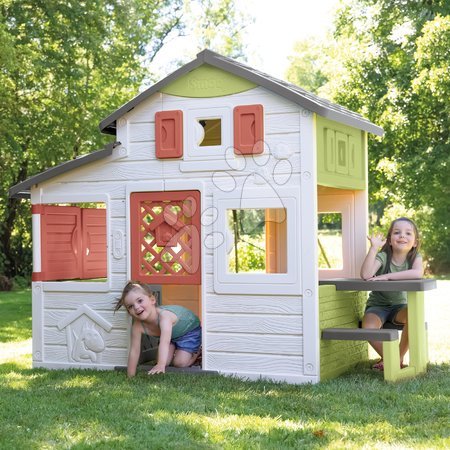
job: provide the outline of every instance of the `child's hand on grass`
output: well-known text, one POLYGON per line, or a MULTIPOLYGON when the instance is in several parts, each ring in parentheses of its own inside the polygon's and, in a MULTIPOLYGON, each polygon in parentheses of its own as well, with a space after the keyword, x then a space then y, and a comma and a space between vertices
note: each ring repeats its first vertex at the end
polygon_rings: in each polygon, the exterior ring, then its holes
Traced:
POLYGON ((148 374, 151 375, 162 373, 165 373, 165 365, 160 364, 156 364, 149 372, 148 370, 148 374))

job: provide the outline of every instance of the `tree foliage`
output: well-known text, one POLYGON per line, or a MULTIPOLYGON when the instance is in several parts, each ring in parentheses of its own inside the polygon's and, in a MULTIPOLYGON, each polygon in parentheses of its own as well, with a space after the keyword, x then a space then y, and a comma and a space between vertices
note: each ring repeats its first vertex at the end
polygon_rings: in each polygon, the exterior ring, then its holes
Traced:
MULTIPOLYGON (((144 80, 153 79, 148 67, 171 33, 182 33, 184 26, 184 0, 99 0, 90 2, 67 0, 0 0, 0 96, 0 167, 2 175, 0 185, 0 272, 10 277, 20 274, 29 275, 31 271, 30 229, 31 223, 29 202, 8 198, 8 188, 52 166, 103 146, 112 138, 100 134, 97 127, 99 122, 126 101, 135 96, 144 80)), ((215 16, 211 10, 211 22, 217 28, 234 20, 234 16, 227 17, 220 9, 215 16)), ((211 1, 199 0, 194 2, 202 7, 204 3, 211 9, 211 1)), ((219 2, 230 7, 231 0, 219 2)))
POLYGON ((350 0, 342 2, 335 21, 334 43, 329 42, 322 47, 322 52, 317 62, 318 74, 327 80, 318 92, 334 101, 360 113, 385 129, 384 138, 369 136, 369 181, 371 213, 378 225, 383 216, 389 216, 402 205, 404 210, 413 209, 423 235, 424 250, 432 270, 437 272, 450 270, 450 242, 449 238, 450 206, 449 184, 450 150, 449 130, 450 88, 449 78, 450 70, 450 3, 445 0, 406 1, 402 0, 350 0))

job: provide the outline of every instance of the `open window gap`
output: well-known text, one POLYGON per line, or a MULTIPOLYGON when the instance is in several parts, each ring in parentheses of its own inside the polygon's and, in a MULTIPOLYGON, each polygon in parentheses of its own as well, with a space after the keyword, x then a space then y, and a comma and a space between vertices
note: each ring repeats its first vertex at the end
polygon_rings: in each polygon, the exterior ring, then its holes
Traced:
POLYGON ((204 136, 202 140, 199 145, 200 147, 213 146, 220 146, 222 143, 222 136, 221 138, 222 130, 221 118, 206 118, 204 119, 198 119, 198 123, 202 126, 204 132, 204 136))

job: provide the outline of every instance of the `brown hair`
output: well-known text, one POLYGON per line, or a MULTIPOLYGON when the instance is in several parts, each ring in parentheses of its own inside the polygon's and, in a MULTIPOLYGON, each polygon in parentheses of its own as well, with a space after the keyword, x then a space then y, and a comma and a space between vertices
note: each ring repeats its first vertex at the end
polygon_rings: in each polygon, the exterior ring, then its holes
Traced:
POLYGON ((416 224, 410 219, 405 217, 401 217, 394 220, 391 224, 388 231, 386 241, 382 248, 381 247, 381 252, 385 252, 387 256, 386 263, 383 273, 385 274, 390 272, 390 266, 392 258, 391 236, 394 227, 397 222, 402 221, 407 222, 412 225, 415 234, 416 246, 412 247, 407 256, 408 268, 409 269, 411 268, 415 260, 419 250, 421 242, 418 229, 416 224))
POLYGON ((118 311, 124 304, 126 296, 132 291, 137 289, 142 291, 151 298, 155 296, 154 292, 145 284, 138 281, 128 281, 123 290, 120 298, 118 298, 114 308, 114 312, 118 311))

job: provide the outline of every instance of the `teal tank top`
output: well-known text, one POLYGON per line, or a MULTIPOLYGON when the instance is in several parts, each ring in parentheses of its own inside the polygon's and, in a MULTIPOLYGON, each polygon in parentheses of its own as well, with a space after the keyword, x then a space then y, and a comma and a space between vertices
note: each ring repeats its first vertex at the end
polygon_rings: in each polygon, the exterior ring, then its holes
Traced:
POLYGON ((182 336, 196 328, 200 326, 200 321, 198 317, 190 310, 184 307, 177 305, 167 305, 165 306, 160 306, 159 309, 167 310, 174 313, 178 317, 178 321, 173 325, 172 332, 172 339, 176 339, 182 336))
MULTIPOLYGON (((177 322, 173 325, 171 339, 176 339, 182 336, 196 328, 200 326, 200 321, 198 317, 190 310, 182 306, 176 305, 166 305, 164 306, 159 306, 159 308, 163 310, 167 310, 175 314, 178 318, 177 322)), ((145 326, 143 322, 141 322, 145 334, 148 335, 145 326)))

